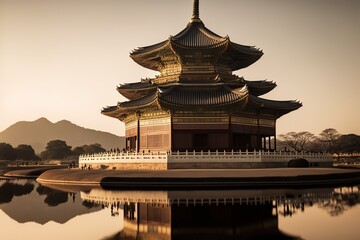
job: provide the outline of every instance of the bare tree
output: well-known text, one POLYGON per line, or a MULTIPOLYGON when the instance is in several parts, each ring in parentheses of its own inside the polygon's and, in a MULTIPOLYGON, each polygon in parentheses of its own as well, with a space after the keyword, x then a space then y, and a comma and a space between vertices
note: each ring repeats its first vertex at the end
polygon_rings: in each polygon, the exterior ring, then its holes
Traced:
POLYGON ((318 138, 320 142, 321 142, 325 150, 331 153, 336 153, 337 145, 338 141, 341 136, 336 129, 331 128, 327 128, 320 133, 318 138))
POLYGON ((303 151, 307 151, 310 145, 310 144, 315 138, 314 134, 311 133, 306 131, 305 131, 297 133, 298 132, 290 132, 286 134, 283 134, 279 135, 279 140, 283 142, 281 143, 289 149, 294 150, 299 152, 303 151))

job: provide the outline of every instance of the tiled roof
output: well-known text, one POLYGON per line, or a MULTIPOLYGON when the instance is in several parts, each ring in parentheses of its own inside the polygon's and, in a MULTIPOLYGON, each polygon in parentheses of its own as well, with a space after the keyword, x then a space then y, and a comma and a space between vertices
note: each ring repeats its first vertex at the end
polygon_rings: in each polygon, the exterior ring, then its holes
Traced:
POLYGON ((134 90, 146 88, 153 87, 154 85, 149 81, 144 81, 140 82, 130 83, 120 85, 120 86, 116 88, 120 89, 134 89, 134 90))
POLYGON ((186 28, 179 33, 170 39, 174 42, 181 45, 188 47, 204 47, 214 45, 223 42, 227 40, 227 38, 224 38, 214 33, 208 29, 204 26, 203 22, 199 21, 201 22, 192 22, 188 24, 186 28))
POLYGON ((302 103, 297 101, 282 101, 270 100, 250 95, 250 100, 254 103, 264 108, 271 108, 280 110, 282 109, 291 110, 289 111, 295 110, 301 107, 302 105, 302 103))
POLYGON ((163 41, 159 43, 152 45, 144 47, 140 47, 136 49, 133 50, 131 54, 131 55, 135 55, 145 53, 152 52, 150 51, 156 50, 160 48, 165 46, 169 41, 170 40, 166 40, 164 41, 163 41))
POLYGON ((265 80, 257 81, 250 81, 244 80, 244 83, 248 86, 249 90, 252 95, 259 96, 265 94, 269 92, 277 86, 276 83, 275 83, 271 81, 263 81, 265 80))
POLYGON ((177 86, 173 86, 166 90, 160 94, 160 100, 167 103, 172 105, 193 106, 208 106, 223 105, 230 104, 237 101, 240 101, 246 97, 248 93, 245 87, 242 91, 234 92, 236 91, 223 86, 205 87, 207 88, 199 87, 191 87, 177 86))
POLYGON ((253 47, 255 46, 250 46, 242 45, 237 43, 231 42, 232 47, 233 47, 238 50, 245 53, 250 53, 254 54, 261 55, 263 54, 261 50, 257 48, 253 47))
POLYGON ((123 102, 118 104, 119 107, 122 108, 140 107, 143 106, 150 104, 156 100, 157 95, 158 94, 154 93, 141 98, 134 100, 123 102))

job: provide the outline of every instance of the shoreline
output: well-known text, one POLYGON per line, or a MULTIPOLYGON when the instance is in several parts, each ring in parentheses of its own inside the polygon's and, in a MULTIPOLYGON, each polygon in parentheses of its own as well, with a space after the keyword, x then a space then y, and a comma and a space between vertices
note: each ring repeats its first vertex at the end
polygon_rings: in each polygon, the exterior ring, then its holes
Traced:
POLYGON ((360 168, 354 168, 274 168, 252 169, 201 169, 171 170, 160 170, 156 171, 140 170, 82 170, 77 168, 69 169, 65 169, 65 166, 32 166, 28 167, 10 167, 0 169, 0 179, 6 179, 27 178, 36 179, 39 183, 49 185, 88 186, 105 188, 134 189, 156 189, 223 188, 280 188, 291 187, 295 188, 310 187, 335 186, 341 184, 353 184, 360 183, 360 168))
POLYGON ((36 179, 38 176, 47 171, 57 169, 63 169, 67 167, 63 165, 33 165, 31 166, 16 166, 4 167, 0 168, 0 179, 6 179, 23 178, 36 179))
POLYGON ((165 170, 155 171, 133 170, 122 171, 116 170, 90 170, 90 171, 74 169, 68 170, 54 170, 46 171, 37 178, 37 181, 43 184, 66 185, 100 186, 104 188, 137 189, 154 189, 195 188, 258 188, 309 187, 330 186, 342 184, 347 184, 360 183, 360 169, 318 168, 274 168, 272 169, 226 169, 178 170, 165 170))

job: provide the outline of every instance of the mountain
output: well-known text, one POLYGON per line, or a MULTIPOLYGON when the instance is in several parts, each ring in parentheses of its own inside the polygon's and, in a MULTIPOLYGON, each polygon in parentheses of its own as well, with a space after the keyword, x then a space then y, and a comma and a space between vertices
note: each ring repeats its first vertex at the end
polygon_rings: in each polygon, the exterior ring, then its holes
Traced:
POLYGON ((122 149, 125 145, 125 138, 121 137, 105 132, 85 128, 74 124, 69 121, 64 120, 54 123, 51 122, 45 118, 41 118, 35 121, 21 121, 14 124, 0 133, 0 142, 5 142, 11 144, 14 148, 20 144, 27 144, 32 146, 37 154, 44 151, 46 146, 49 141, 58 139, 65 141, 70 146, 74 148, 78 146, 86 145, 97 143, 101 144, 103 148, 107 149, 116 148, 122 149))

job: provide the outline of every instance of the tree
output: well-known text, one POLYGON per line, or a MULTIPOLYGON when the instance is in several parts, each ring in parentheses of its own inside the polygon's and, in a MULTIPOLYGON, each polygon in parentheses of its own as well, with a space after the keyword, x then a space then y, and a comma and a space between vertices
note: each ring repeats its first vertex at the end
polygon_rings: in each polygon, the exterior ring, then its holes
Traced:
POLYGON ((31 145, 20 144, 21 145, 17 145, 19 146, 15 148, 16 154, 16 159, 21 160, 36 160, 40 159, 35 155, 35 152, 31 145))
POLYGON ((98 153, 105 152, 107 151, 103 148, 102 148, 100 144, 96 143, 95 144, 87 145, 82 145, 84 146, 74 148, 73 153, 77 156, 84 154, 93 154, 98 153))
POLYGON ((285 147, 289 148, 288 149, 300 152, 309 150, 310 145, 311 143, 315 138, 314 134, 311 133, 306 131, 305 131, 297 133, 298 132, 290 132, 286 134, 283 134, 279 135, 279 139, 285 147))
POLYGON ((335 147, 335 152, 342 153, 346 153, 351 154, 360 152, 360 136, 353 134, 350 134, 346 135, 342 135, 337 141, 337 143, 335 147))
POLYGON ((336 153, 337 146, 336 148, 336 146, 338 141, 341 136, 337 131, 336 129, 331 128, 327 128, 320 133, 318 138, 320 142, 321 142, 325 151, 332 153, 336 153))
POLYGON ((103 152, 105 152, 107 151, 103 148, 102 148, 100 144, 96 143, 94 144, 88 145, 84 145, 83 148, 86 154, 91 154, 103 152))
POLYGON ((75 147, 73 150, 73 155, 78 156, 85 154, 85 152, 83 148, 84 147, 75 147))
POLYGON ((68 146, 65 141, 59 140, 53 140, 47 143, 47 145, 46 150, 41 153, 41 157, 44 159, 58 159, 60 160, 70 156, 74 154, 73 153, 71 150, 71 146, 68 146))
POLYGON ((16 153, 12 146, 13 145, 11 145, 7 143, 0 143, 0 160, 15 160, 16 156, 16 153))

